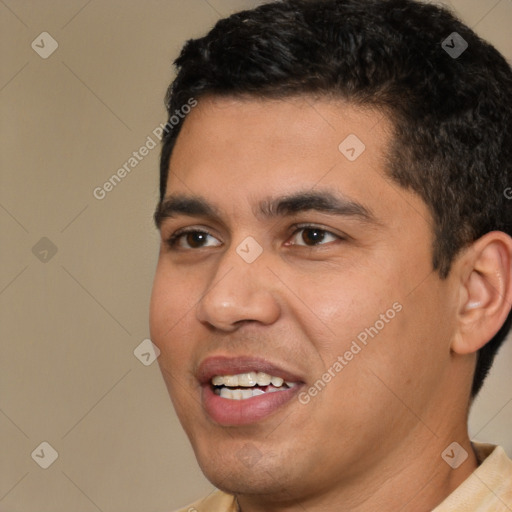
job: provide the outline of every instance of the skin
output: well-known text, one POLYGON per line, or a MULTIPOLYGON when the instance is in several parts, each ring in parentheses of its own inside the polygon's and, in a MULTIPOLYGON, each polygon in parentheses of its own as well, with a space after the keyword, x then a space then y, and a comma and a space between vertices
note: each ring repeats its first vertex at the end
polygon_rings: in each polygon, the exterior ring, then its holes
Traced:
MULTIPOLYGON (((431 510, 475 469, 477 463, 466 431, 468 404, 476 351, 503 322, 507 313, 500 309, 491 322, 478 313, 496 297, 475 272, 485 253, 490 274, 499 260, 510 269, 511 242, 502 232, 461 253, 447 279, 441 280, 432 267, 432 217, 421 198, 399 187, 386 176, 385 157, 392 135, 392 125, 384 113, 324 98, 297 97, 278 100, 203 98, 185 121, 172 156, 166 195, 199 196, 218 209, 220 218, 180 214, 163 220, 161 227, 162 242, 151 302, 151 338, 161 351, 159 363, 173 403, 205 476, 218 488, 237 495, 243 512, 309 510, 372 511, 431 510), (296 399, 263 420, 244 426, 221 426, 212 421, 201 406, 201 389, 195 375, 198 365, 210 355, 263 357, 300 375, 306 391, 348 350, 358 334, 373 325, 396 302, 403 307, 322 390, 305 405, 296 399), (310 210, 271 219, 258 213, 259 202, 303 191, 333 194, 361 204, 371 215, 371 220, 310 210), (468 451, 468 459, 456 470, 441 460, 441 453, 455 440, 468 451), (350 134, 356 134, 367 147, 353 163, 339 151, 338 146, 350 134), (250 235, 264 250, 257 260, 249 264, 236 253, 237 246, 250 235), (211 233, 202 238, 182 236, 171 250, 166 240, 183 227, 211 233), (304 222, 326 231, 318 242, 319 232, 296 227, 304 222), (475 320, 483 327, 475 333, 475 320)), ((512 299, 509 289, 494 283, 505 299, 512 299)))

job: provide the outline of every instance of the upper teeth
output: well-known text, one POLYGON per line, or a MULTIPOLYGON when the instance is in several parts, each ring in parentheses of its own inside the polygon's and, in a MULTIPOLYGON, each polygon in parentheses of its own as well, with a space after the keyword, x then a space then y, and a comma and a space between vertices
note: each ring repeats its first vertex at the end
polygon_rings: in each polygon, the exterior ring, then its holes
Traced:
MULTIPOLYGON (((216 386, 241 387, 251 387, 256 385, 265 386, 271 385, 275 387, 279 387, 283 385, 284 380, 281 378, 276 376, 272 376, 263 372, 250 372, 234 375, 217 375, 212 378, 212 384, 216 386)), ((289 387, 293 387, 297 383, 286 381, 286 383, 289 387)))

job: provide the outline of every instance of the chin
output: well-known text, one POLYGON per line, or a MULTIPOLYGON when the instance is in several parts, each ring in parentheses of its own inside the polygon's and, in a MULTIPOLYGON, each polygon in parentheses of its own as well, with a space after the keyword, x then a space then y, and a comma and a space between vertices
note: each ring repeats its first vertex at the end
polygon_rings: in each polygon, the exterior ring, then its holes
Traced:
POLYGON ((220 472, 212 468, 212 471, 208 470, 203 470, 206 477, 215 487, 229 494, 250 496, 251 495, 271 496, 275 501, 279 501, 280 498, 284 499, 289 496, 288 486, 279 475, 282 475, 284 470, 276 470, 270 471, 260 468, 246 468, 235 471, 228 471, 220 472))
POLYGON ((197 460, 204 475, 215 487, 229 494, 244 495, 269 495, 278 500, 280 495, 283 499, 290 498, 287 489, 293 487, 293 481, 300 480, 304 486, 304 478, 299 478, 291 472, 291 468, 301 467, 301 462, 293 458, 292 453, 284 455, 280 449, 279 454, 261 450, 257 448, 257 444, 250 441, 234 441, 228 446, 219 444, 219 452, 209 444, 205 450, 194 447, 197 460))

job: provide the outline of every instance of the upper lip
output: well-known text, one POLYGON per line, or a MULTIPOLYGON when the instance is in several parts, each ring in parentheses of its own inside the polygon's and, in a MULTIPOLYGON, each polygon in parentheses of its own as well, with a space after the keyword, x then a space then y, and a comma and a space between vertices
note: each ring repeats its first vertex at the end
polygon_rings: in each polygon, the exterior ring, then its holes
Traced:
POLYGON ((296 374, 273 363, 265 359, 259 357, 241 356, 237 357, 215 356, 204 359, 199 366, 196 375, 201 384, 208 384, 215 375, 236 375, 253 371, 266 373, 272 376, 280 377, 284 380, 290 382, 303 382, 302 378, 296 374))

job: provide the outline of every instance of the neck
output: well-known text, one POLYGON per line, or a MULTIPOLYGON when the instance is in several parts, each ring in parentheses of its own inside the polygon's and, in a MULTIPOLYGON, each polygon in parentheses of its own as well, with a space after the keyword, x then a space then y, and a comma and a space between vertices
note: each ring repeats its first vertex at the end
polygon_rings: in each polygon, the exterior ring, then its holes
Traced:
POLYGON ((478 464, 466 430, 441 437, 423 429, 422 435, 413 435, 406 447, 402 446, 361 477, 348 482, 340 481, 336 487, 321 495, 312 494, 296 499, 289 499, 293 494, 293 490, 284 490, 282 497, 238 495, 237 500, 239 512, 318 512, 328 510, 336 510, 340 512, 372 512, 376 510, 383 512, 393 512, 409 510, 420 512, 431 511, 459 486, 476 468, 478 464), (454 465, 460 452, 458 448, 446 450, 454 440, 468 453, 467 459, 456 469, 452 468, 445 459, 454 465), (441 457, 444 452, 445 460, 441 457))

